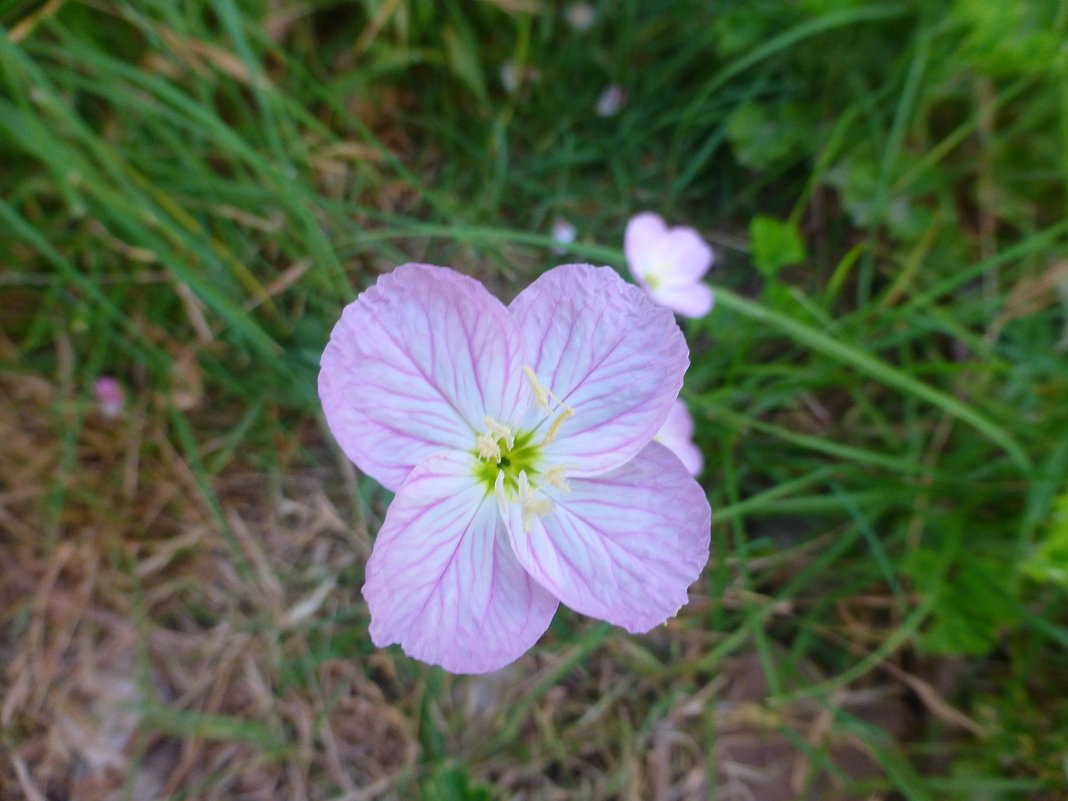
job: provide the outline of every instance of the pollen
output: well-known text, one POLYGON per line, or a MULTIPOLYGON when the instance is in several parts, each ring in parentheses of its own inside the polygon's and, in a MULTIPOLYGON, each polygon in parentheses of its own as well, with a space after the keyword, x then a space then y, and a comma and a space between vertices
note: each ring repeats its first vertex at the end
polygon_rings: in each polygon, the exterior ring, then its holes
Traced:
POLYGON ((491 433, 484 433, 476 437, 476 450, 480 459, 487 460, 493 460, 495 464, 500 464, 502 455, 500 447, 495 436, 491 433))
POLYGON ((498 440, 503 440, 506 446, 509 450, 515 447, 515 436, 511 429, 507 426, 498 422, 491 417, 486 416, 483 421, 489 432, 486 436, 492 435, 498 440))

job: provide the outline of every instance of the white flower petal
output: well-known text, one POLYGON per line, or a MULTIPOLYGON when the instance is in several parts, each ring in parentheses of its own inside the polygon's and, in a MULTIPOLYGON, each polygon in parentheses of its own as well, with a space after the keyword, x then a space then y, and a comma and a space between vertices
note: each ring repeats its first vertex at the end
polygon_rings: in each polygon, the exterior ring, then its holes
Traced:
POLYGON ((645 632, 669 618, 687 601, 687 588, 699 575, 707 560, 710 538, 710 509, 703 491, 675 456, 655 441, 628 464, 596 478, 570 480, 570 493, 548 488, 542 490, 556 507, 553 512, 524 521, 518 503, 505 507, 508 530, 520 564, 543 586, 574 610, 619 625, 634 633, 645 632))
POLYGON ((473 458, 463 454, 437 454, 421 462, 402 485, 388 511, 367 566, 364 596, 371 612, 370 637, 379 647, 398 642, 408 655, 459 673, 483 673, 503 667, 527 651, 548 627, 558 601, 524 571, 512 551, 494 495, 473 479, 473 458))

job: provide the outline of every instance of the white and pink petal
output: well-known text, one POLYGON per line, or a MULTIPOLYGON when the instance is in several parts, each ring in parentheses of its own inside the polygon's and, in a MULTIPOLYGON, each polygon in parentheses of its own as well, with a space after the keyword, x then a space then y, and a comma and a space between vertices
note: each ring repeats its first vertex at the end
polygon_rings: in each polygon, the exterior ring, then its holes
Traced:
POLYGON ((624 253, 632 276, 637 280, 644 282, 644 276, 650 271, 656 252, 657 245, 668 230, 665 221, 659 215, 649 212, 643 212, 632 217, 628 222, 624 236, 624 253))
POLYGON ((668 230, 655 246, 654 260, 658 267, 656 274, 660 285, 681 288, 691 286, 707 272, 713 263, 713 251, 694 229, 687 227, 676 227, 668 230))
POLYGON ((379 648, 397 642, 407 655, 458 673, 485 673, 507 665, 532 647, 548 627, 558 601, 525 572, 514 555, 493 495, 473 478, 474 458, 466 454, 438 454, 425 459, 414 469, 398 491, 377 538, 367 568, 363 592, 371 614, 370 635, 379 648))
POLYGON ((507 424, 516 421, 529 404, 529 392, 519 368, 520 343, 515 324, 505 307, 478 282, 446 268, 408 263, 383 276, 345 309, 322 356, 318 389, 328 425, 344 451, 357 466, 391 490, 396 490, 419 461, 440 449, 470 450, 486 415, 507 424))
POLYGON ((542 585, 566 605, 582 613, 616 624, 633 633, 645 632, 668 619, 687 601, 687 588, 698 578, 708 558, 711 522, 710 509, 703 491, 675 456, 655 441, 627 464, 607 474, 588 479, 570 479, 570 493, 547 487, 545 494, 555 505, 555 511, 528 521, 530 530, 525 530, 518 502, 504 507, 509 534, 519 563, 542 585))
POLYGON ((575 475, 594 475, 628 462, 654 437, 680 390, 689 361, 687 344, 671 313, 653 303, 640 288, 625 282, 611 268, 564 264, 544 274, 517 296, 510 306, 526 346, 525 362, 560 405, 550 414, 532 410, 522 428, 536 430, 538 436, 546 436, 565 408, 574 412, 554 430, 555 438, 546 448, 547 462, 572 465, 575 475))
POLYGON ((701 283, 695 283, 682 286, 663 286, 649 290, 653 298, 661 305, 681 315, 693 318, 703 317, 711 310, 714 304, 714 293, 708 285, 701 283))
POLYGON ((665 422, 654 438, 676 455, 691 474, 696 476, 703 470, 704 460, 702 452, 693 442, 695 427, 694 421, 684 401, 678 399, 672 406, 665 422))

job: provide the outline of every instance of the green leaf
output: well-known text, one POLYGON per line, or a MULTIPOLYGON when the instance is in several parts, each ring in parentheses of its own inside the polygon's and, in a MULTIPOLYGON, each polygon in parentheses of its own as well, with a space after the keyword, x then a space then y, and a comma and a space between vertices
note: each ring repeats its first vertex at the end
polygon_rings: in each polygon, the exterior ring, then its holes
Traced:
POLYGON ((493 801, 493 794, 488 787, 472 779, 460 764, 451 762, 439 765, 431 776, 422 783, 422 798, 426 801, 493 801))
POLYGON ((752 220, 749 227, 750 250, 755 266, 767 278, 773 278, 782 267, 804 261, 806 257, 804 242, 796 225, 789 221, 782 221, 772 217, 760 215, 752 220))
POLYGON ((903 569, 922 593, 933 594, 934 602, 929 626, 920 638, 921 645, 930 652, 958 655, 987 654, 994 646, 1001 628, 1015 621, 1017 604, 1001 561, 987 556, 968 555, 946 573, 942 573, 945 554, 927 549, 921 549, 911 554, 903 569))
POLYGON ((762 171, 796 158, 799 151, 798 145, 803 137, 811 135, 811 123, 797 106, 790 104, 779 104, 773 107, 749 102, 735 110, 727 120, 726 133, 737 161, 744 166, 756 171, 762 171))
POLYGON ((1032 579, 1068 587, 1068 485, 1065 491, 1056 499, 1047 534, 1036 550, 1021 566, 1022 573, 1032 579))
POLYGON ((480 102, 485 103, 487 99, 486 84, 477 55, 480 51, 474 36, 469 28, 459 28, 451 25, 444 28, 443 35, 448 66, 451 70, 470 90, 480 102))

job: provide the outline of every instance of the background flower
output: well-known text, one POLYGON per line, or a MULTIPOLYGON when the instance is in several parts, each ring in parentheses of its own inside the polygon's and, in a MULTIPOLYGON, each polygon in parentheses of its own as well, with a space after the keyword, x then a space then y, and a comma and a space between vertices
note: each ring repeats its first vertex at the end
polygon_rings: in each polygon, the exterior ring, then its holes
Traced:
POLYGON ((680 399, 673 404, 663 425, 654 438, 676 455, 691 474, 696 477, 701 473, 704 465, 704 458, 702 452, 693 441, 695 427, 693 419, 685 402, 680 399))
POLYGON ((699 280, 712 265, 714 258, 712 250, 693 228, 685 227, 669 228, 659 215, 647 212, 633 216, 628 223, 625 234, 624 249, 630 272, 657 302, 685 316, 700 317, 708 313, 713 304, 713 291, 699 280))

